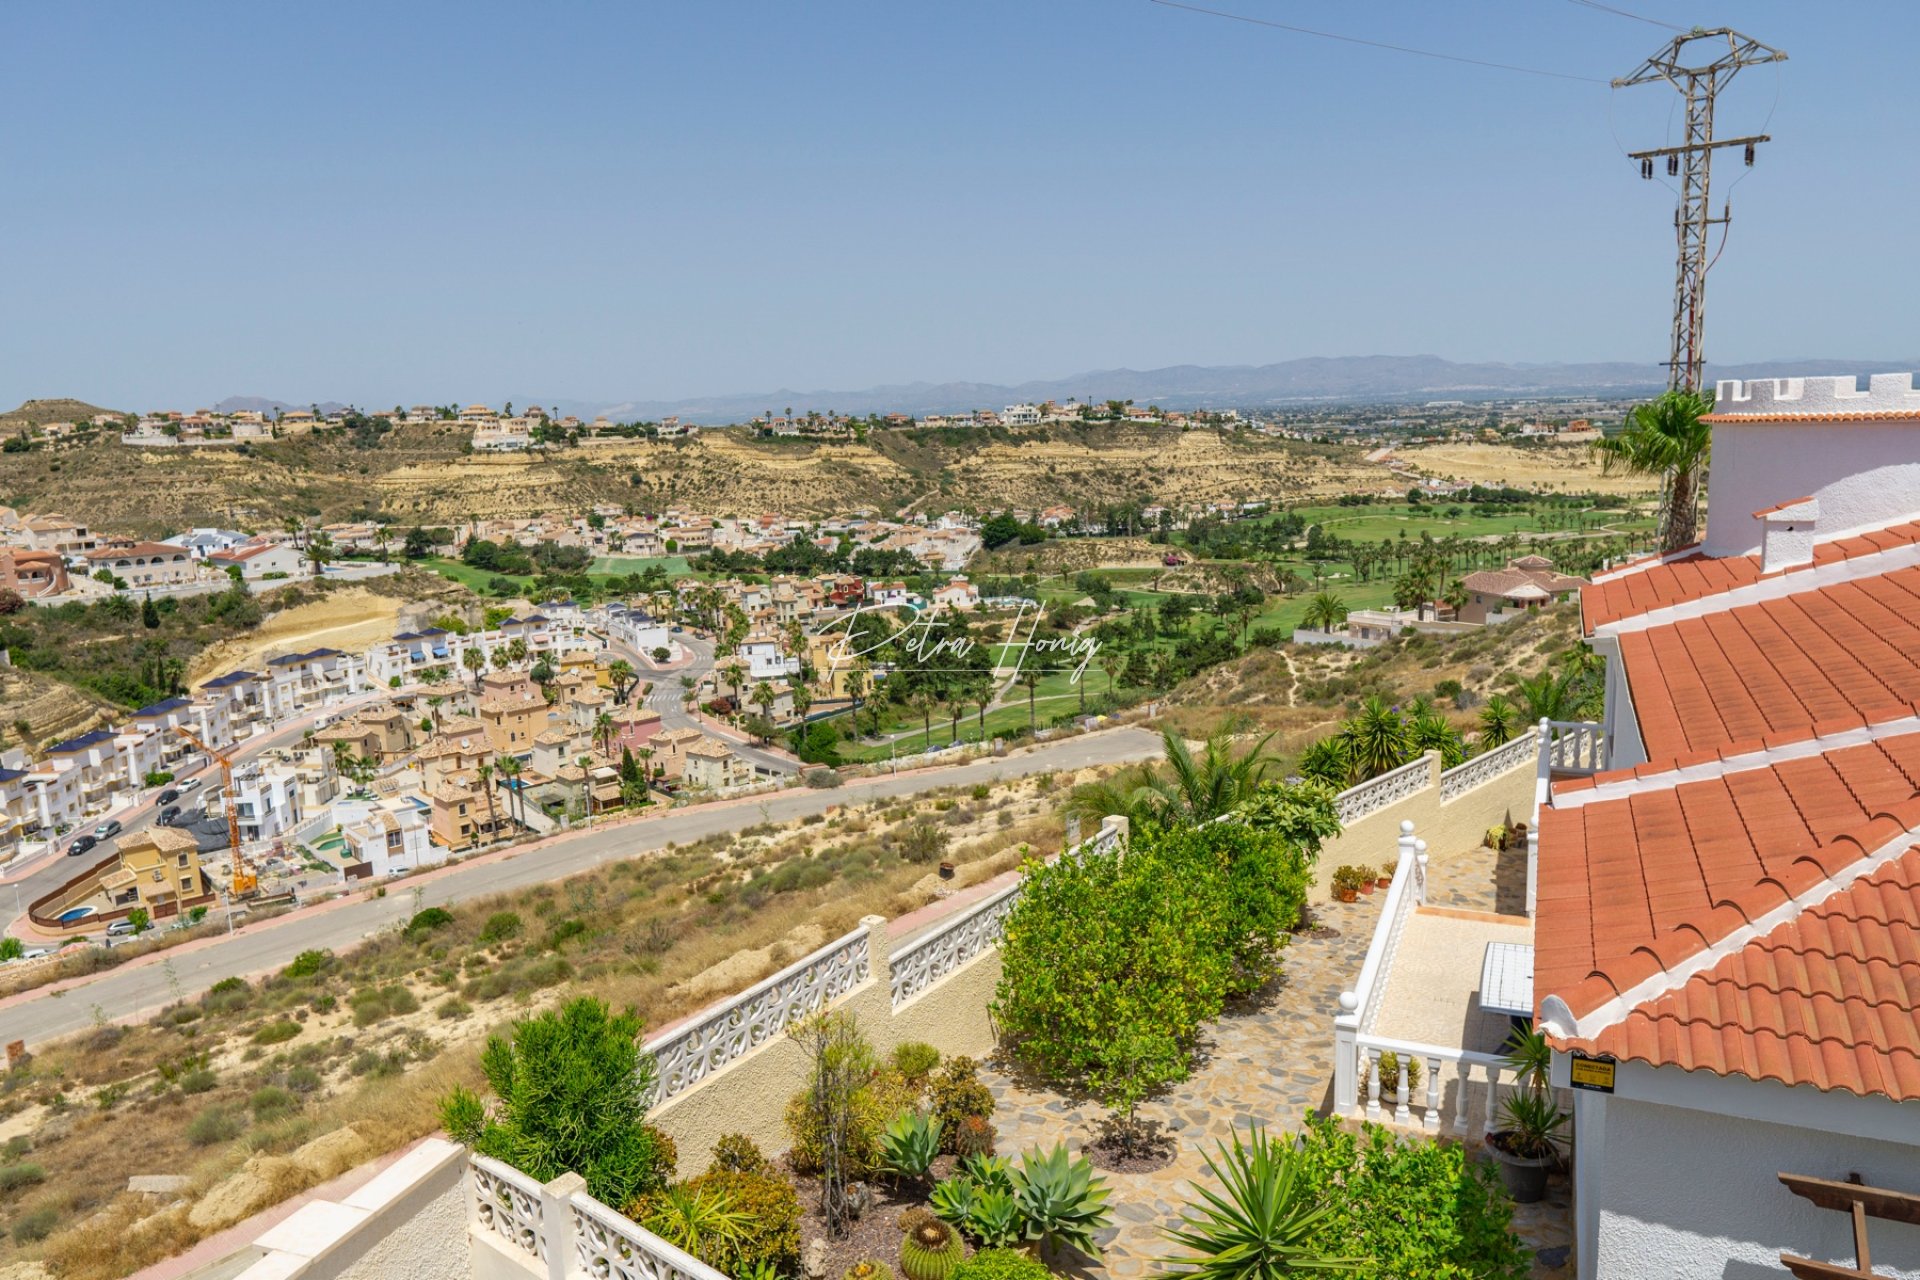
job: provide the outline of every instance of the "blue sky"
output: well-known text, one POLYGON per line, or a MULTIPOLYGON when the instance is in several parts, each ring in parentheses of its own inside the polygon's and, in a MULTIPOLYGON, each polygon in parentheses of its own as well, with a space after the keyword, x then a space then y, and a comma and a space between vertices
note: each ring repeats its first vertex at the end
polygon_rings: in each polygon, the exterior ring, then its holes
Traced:
MULTIPOLYGON (((838 0, 522 5, 325 3, 0 5, 0 46, 8 51, 0 213, 0 400, 70 394, 121 407, 195 407, 235 393, 362 402, 650 398, 952 378, 1008 382, 1096 369, 1382 353, 1511 360, 1661 359, 1672 270, 1671 194, 1639 179, 1618 148, 1661 143, 1675 95, 1495 72, 1311 39, 1130 0, 838 0)), ((1913 329, 1917 5, 1624 0, 1623 7, 1677 23, 1731 22, 1791 53, 1786 68, 1750 70, 1722 107, 1721 132, 1770 126, 1777 139, 1732 195, 1736 224, 1712 282, 1708 356, 1723 361, 1809 355, 1905 361, 1920 353, 1913 329)), ((1630 70, 1670 33, 1563 0, 1200 0, 1235 12, 1604 79, 1630 70)))

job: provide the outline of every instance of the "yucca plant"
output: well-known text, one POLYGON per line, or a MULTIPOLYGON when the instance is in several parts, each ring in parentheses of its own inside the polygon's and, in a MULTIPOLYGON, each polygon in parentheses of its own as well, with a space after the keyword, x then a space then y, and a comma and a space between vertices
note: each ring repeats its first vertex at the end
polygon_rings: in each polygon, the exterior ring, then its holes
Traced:
POLYGON ((1016 1246, 1029 1238, 1030 1226, 1012 1192, 996 1189, 976 1189, 962 1229, 982 1248, 1000 1248, 1016 1246))
POLYGON ((963 1258, 963 1248, 953 1228, 934 1217, 919 1224, 903 1237, 900 1256, 900 1272, 908 1280, 948 1280, 963 1258))
POLYGON ((906 1177, 919 1179, 925 1176, 940 1151, 941 1124, 937 1118, 915 1111, 902 1111, 880 1136, 878 1142, 882 1163, 889 1170, 906 1177))
POLYGON ((1562 1149, 1562 1133, 1569 1120, 1567 1113, 1555 1105, 1549 1093, 1523 1089, 1512 1093, 1501 1106, 1501 1130, 1497 1133, 1502 1148, 1512 1155, 1524 1159, 1544 1159, 1558 1157, 1562 1149))
POLYGON ((1083 1157, 1070 1156, 1063 1142, 1044 1155, 1036 1147, 1022 1155, 1020 1165, 1010 1171, 1016 1204, 1025 1222, 1027 1238, 1039 1241, 1043 1252, 1051 1253, 1064 1244, 1093 1259, 1101 1256, 1092 1234, 1108 1225, 1111 1215, 1107 1205, 1108 1192, 1104 1180, 1094 1176, 1091 1164, 1083 1157))
POLYGON ((688 1254, 704 1259, 713 1254, 718 1247, 736 1242, 753 1223, 749 1214, 735 1209, 732 1199, 723 1193, 672 1186, 653 1198, 640 1225, 688 1254))
POLYGON ((935 1216, 953 1226, 966 1227, 979 1194, 974 1181, 962 1174, 942 1180, 935 1185, 930 1196, 930 1208, 935 1216))
POLYGON ((1230 1144, 1219 1142, 1216 1155, 1205 1156, 1206 1170, 1221 1184, 1219 1190, 1200 1185, 1201 1202, 1185 1209, 1180 1226, 1167 1232, 1168 1238, 1186 1252, 1166 1259, 1173 1275, 1204 1280, 1275 1280, 1309 1271, 1337 1272, 1355 1270, 1359 1260, 1325 1256, 1314 1244, 1315 1235, 1332 1211, 1313 1202, 1313 1188, 1303 1172, 1301 1158, 1291 1144, 1271 1142, 1261 1126, 1253 1125, 1245 1142, 1236 1131, 1230 1144))

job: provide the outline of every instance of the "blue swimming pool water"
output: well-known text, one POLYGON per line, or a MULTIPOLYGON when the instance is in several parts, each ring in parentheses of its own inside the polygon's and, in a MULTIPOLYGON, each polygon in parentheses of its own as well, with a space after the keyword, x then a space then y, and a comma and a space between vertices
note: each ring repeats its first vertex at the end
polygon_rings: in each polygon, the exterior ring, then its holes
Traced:
POLYGON ((58 918, 61 923, 69 923, 94 914, 95 908, 91 906, 82 906, 67 910, 58 918))

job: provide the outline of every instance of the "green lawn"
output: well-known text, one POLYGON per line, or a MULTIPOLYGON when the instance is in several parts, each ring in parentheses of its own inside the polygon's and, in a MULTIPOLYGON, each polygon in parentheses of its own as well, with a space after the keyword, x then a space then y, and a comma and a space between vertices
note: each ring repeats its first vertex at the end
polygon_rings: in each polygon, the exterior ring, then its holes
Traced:
POLYGON ((673 576, 686 576, 691 572, 687 557, 678 555, 648 558, 611 556, 595 558, 589 571, 596 575, 618 574, 623 575, 639 574, 653 568, 659 568, 673 576))

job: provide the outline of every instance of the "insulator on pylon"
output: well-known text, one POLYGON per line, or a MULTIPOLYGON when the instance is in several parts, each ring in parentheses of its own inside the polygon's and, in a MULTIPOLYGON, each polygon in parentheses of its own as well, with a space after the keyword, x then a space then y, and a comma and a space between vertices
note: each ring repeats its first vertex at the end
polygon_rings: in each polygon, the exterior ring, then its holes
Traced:
POLYGON ((1745 163, 1747 167, 1752 167, 1755 161, 1756 151, 1755 144, 1750 142, 1745 145, 1744 152, 1745 163))
POLYGON ((1644 180, 1651 180, 1654 175, 1654 166, 1651 157, 1641 159, 1641 175, 1644 180))
POLYGON ((1667 156, 1667 172, 1669 176, 1677 176, 1679 172, 1679 156, 1676 154, 1667 156))

